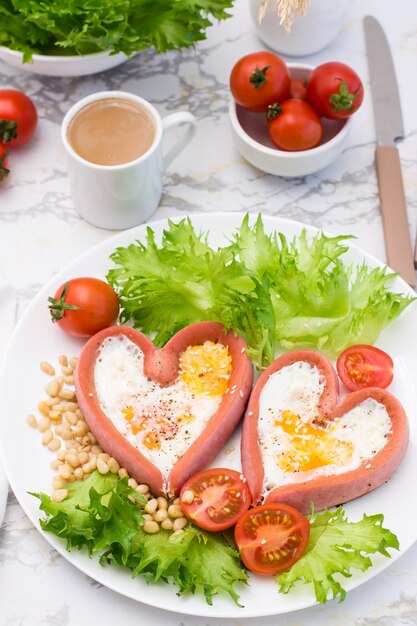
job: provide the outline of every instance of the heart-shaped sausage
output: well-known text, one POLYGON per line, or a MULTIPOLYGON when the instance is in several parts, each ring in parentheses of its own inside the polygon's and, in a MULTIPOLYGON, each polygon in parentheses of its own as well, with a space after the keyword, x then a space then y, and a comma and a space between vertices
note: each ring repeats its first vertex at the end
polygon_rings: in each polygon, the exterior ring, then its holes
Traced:
POLYGON ((154 494, 176 495, 184 482, 192 475, 209 464, 220 451, 233 432, 242 416, 251 390, 253 371, 243 340, 230 331, 226 334, 222 325, 214 322, 200 322, 182 329, 159 351, 143 333, 129 327, 115 326, 101 331, 88 340, 81 353, 76 370, 75 381, 77 399, 89 427, 103 449, 117 460, 138 482, 148 484, 154 494))
POLYGON ((330 362, 318 353, 307 351, 294 351, 281 356, 262 373, 253 390, 244 419, 241 445, 242 465, 254 502, 281 502, 289 504, 306 514, 312 504, 319 510, 352 500, 378 487, 390 478, 404 457, 408 442, 408 421, 402 405, 392 394, 383 389, 369 388, 351 393, 338 405, 338 379, 330 362))

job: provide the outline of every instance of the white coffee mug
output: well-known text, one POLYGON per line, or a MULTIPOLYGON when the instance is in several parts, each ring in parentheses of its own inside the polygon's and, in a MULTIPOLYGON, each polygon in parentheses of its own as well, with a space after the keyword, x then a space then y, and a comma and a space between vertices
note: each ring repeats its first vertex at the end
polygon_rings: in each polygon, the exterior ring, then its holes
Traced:
POLYGON ((162 119, 156 109, 146 100, 134 94, 120 91, 102 91, 81 99, 66 113, 61 126, 61 136, 66 152, 69 173, 75 209, 87 221, 96 226, 107 229, 126 229, 144 222, 152 215, 158 206, 161 198, 163 173, 176 156, 185 148, 195 134, 197 121, 190 112, 176 112, 162 119), (151 117, 155 126, 154 140, 148 150, 133 161, 116 165, 99 165, 86 160, 75 152, 68 139, 68 129, 70 123, 78 112, 87 105, 96 101, 115 98, 128 100, 144 108, 151 117), (183 124, 187 125, 185 132, 164 154, 162 146, 163 138, 167 130, 183 124))

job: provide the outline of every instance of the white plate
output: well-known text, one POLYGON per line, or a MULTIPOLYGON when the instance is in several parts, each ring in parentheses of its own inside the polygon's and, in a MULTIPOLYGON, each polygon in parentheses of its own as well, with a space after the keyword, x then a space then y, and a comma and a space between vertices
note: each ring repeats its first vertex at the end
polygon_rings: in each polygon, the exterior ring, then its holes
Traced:
MULTIPOLYGON (((117 246, 125 246, 137 239, 145 239, 147 225, 143 225, 111 237, 73 261, 44 287, 30 305, 14 332, 0 377, 0 444, 6 471, 13 490, 27 515, 39 530, 39 501, 26 492, 31 491, 50 491, 52 472, 49 465, 53 455, 40 444, 40 434, 26 425, 26 415, 36 410, 37 402, 43 398, 45 375, 40 371, 39 364, 44 359, 56 364, 59 354, 77 355, 84 342, 70 338, 50 322, 46 299, 67 279, 81 275, 104 277, 111 265, 109 256, 117 246)), ((349 590, 363 583, 386 568, 417 540, 417 525, 409 521, 415 517, 417 510, 414 498, 410 498, 410 486, 417 481, 417 447, 415 430, 417 399, 413 377, 417 369, 417 309, 414 302, 381 336, 378 345, 389 352, 395 360, 395 380, 390 390, 402 401, 410 419, 411 436, 409 450, 400 468, 390 481, 372 493, 346 505, 347 516, 354 521, 364 514, 385 514, 385 525, 398 535, 402 552, 393 552, 391 560, 379 555, 375 555, 373 566, 365 573, 355 572, 351 578, 343 580, 344 587, 349 590)), ((279 594, 274 580, 251 576, 249 585, 241 587, 241 601, 245 608, 239 608, 227 597, 215 597, 213 606, 208 606, 202 596, 178 597, 176 587, 162 584, 149 585, 140 577, 132 579, 129 571, 114 567, 101 567, 97 559, 77 550, 68 554, 62 541, 45 532, 44 537, 71 563, 97 581, 120 593, 149 605, 186 614, 211 617, 243 618, 285 613, 313 605, 315 601, 312 587, 303 585, 286 595, 279 594)), ((227 212, 190 216, 197 229, 211 230, 210 242, 215 245, 225 243, 244 216, 227 212)), ((278 230, 291 238, 302 230, 302 224, 276 218, 263 216, 267 231, 278 230)), ((222 453, 212 465, 239 467, 239 433, 226 447, 235 446, 234 453, 226 455, 222 453)), ((353 246, 348 254, 350 259, 361 262, 365 259, 370 265, 379 265, 378 261, 353 246)), ((392 289, 404 292, 412 292, 402 279, 396 278, 392 289)), ((159 235, 168 222, 164 220, 150 224, 159 235)), ((305 227, 313 234, 316 229, 305 227)))
POLYGON ((47 76, 64 77, 73 77, 89 75, 104 71, 115 67, 127 61, 129 57, 122 53, 111 55, 107 52, 102 52, 93 54, 83 55, 64 56, 60 55, 45 55, 33 54, 31 63, 23 63, 23 53, 9 48, 0 46, 0 59, 6 63, 23 71, 47 76))

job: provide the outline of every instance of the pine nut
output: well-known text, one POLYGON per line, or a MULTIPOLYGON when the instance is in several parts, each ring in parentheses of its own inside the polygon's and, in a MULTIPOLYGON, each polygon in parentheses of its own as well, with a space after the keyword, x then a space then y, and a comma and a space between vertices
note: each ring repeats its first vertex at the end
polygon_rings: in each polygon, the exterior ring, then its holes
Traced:
POLYGON ((175 519, 173 523, 173 527, 174 531, 180 530, 184 528, 187 525, 188 521, 185 517, 182 517, 175 519))
POLYGON ((84 422, 78 421, 75 427, 74 431, 74 435, 77 437, 81 437, 85 435, 88 430, 88 428, 87 426, 84 422))
POLYGON ((90 432, 86 434, 88 438, 90 443, 93 444, 97 444, 97 441, 93 434, 93 433, 90 432))
POLYGON ((65 461, 67 452, 64 450, 62 450, 58 452, 57 459, 61 461, 65 461))
POLYGON ((154 521, 159 522, 161 522, 168 517, 168 515, 167 510, 163 509, 158 509, 153 515, 153 517, 154 521))
POLYGON ((60 476, 55 476, 53 479, 52 484, 52 488, 56 490, 61 489, 66 483, 66 481, 60 476))
POLYGON ((151 521, 153 520, 153 516, 149 514, 145 513, 144 515, 143 513, 143 519, 146 520, 151 520, 151 521))
POLYGON ((137 490, 141 493, 143 494, 147 494, 149 491, 149 486, 145 484, 141 484, 137 486, 137 490))
POLYGON ((40 432, 46 432, 49 428, 50 430, 51 422, 49 418, 50 417, 44 417, 40 419, 38 423, 38 428, 40 432))
POLYGON ((60 435, 61 437, 64 441, 68 441, 73 439, 73 433, 71 429, 67 426, 65 425, 60 435))
POLYGON ((70 366, 74 371, 76 367, 78 362, 78 357, 71 357, 68 362, 70 366))
POLYGON ((61 446, 61 442, 58 438, 54 437, 53 437, 51 441, 48 444, 48 449, 52 451, 56 451, 60 449, 61 446))
POLYGON ((43 433, 41 441, 44 446, 48 445, 51 440, 52 440, 53 436, 52 430, 48 429, 43 432, 43 433))
POLYGON ((66 480, 70 479, 72 475, 72 472, 70 467, 67 463, 63 463, 58 469, 58 472, 60 476, 66 480))
POLYGON ((77 402, 67 402, 65 405, 65 411, 69 411, 75 413, 79 407, 77 402))
POLYGON ((145 532, 149 534, 153 534, 157 533, 160 529, 158 523, 152 520, 145 520, 143 526, 144 533, 145 532))
POLYGON ((101 453, 102 451, 102 450, 99 446, 95 445, 94 444, 91 448, 91 451, 97 454, 101 453))
POLYGON ((161 509, 167 510, 168 508, 168 503, 165 497, 160 496, 157 498, 158 508, 161 509))
POLYGON ((63 462, 58 459, 55 459, 51 461, 50 466, 53 470, 57 471, 59 467, 62 463, 63 462))
POLYGON ((78 453, 78 457, 80 464, 83 464, 89 461, 89 456, 87 452, 83 451, 79 452, 78 453))
POLYGON ((98 470, 100 474, 106 474, 109 472, 109 468, 107 464, 103 459, 99 458, 98 457, 97 464, 97 470, 98 470))
POLYGON ((77 418, 81 420, 81 419, 84 420, 84 417, 80 409, 78 407, 75 409, 75 413, 77 417, 77 418))
POLYGON ((53 492, 53 493, 51 497, 52 501, 53 501, 57 503, 62 501, 66 498, 68 494, 68 490, 66 489, 58 489, 53 492))
POLYGON ((171 518, 175 518, 174 519, 183 517, 183 512, 181 507, 177 504, 173 504, 168 507, 168 514, 171 518))
POLYGON ((38 423, 35 416, 33 414, 29 414, 26 419, 27 424, 31 427, 33 428, 37 428, 38 427, 38 423))
POLYGON ((62 416, 61 412, 55 410, 51 410, 49 414, 50 419, 55 423, 58 423, 62 421, 62 416))
POLYGON ((70 375, 64 376, 64 383, 68 385, 74 385, 74 375, 72 374, 70 375))
POLYGON ((173 502, 174 505, 180 505, 181 503, 181 501, 179 497, 178 497, 174 499, 173 502))
POLYGON ((64 419, 69 423, 72 425, 76 425, 78 421, 78 420, 74 412, 70 411, 65 411, 63 414, 64 419))
POLYGON ((81 467, 77 467, 74 471, 74 475, 77 480, 83 480, 84 476, 84 475, 83 471, 81 467))
POLYGON ((69 451, 66 456, 66 461, 71 467, 76 468, 80 466, 80 462, 77 454, 75 450, 74 449, 70 451, 69 451))
POLYGON ((53 366, 48 362, 47 361, 43 361, 40 363, 40 367, 43 372, 51 376, 54 376, 55 374, 55 370, 53 366))
POLYGON ((173 524, 172 520, 167 517, 167 518, 162 521, 161 523, 161 527, 166 530, 172 530, 173 526, 173 524))
MULTIPOLYGON (((73 449, 73 448, 78 450, 79 444, 75 439, 71 438, 72 439, 65 440, 65 446, 67 450, 73 449)), ((72 433, 71 436, 72 438, 72 433)), ((62 438, 62 435, 61 436, 62 438)))
POLYGON ((47 417, 49 414, 49 407, 45 401, 40 401, 37 407, 40 413, 45 416, 47 417))
POLYGON ((53 407, 58 404, 60 403, 59 398, 55 397, 49 397, 44 401, 47 403, 49 407, 53 407))
POLYGON ((181 529, 177 529, 179 530, 176 530, 171 534, 169 538, 170 540, 179 535, 183 533, 184 531, 181 529))
POLYGON ((61 389, 58 394, 58 398, 59 397, 63 399, 71 400, 73 399, 75 394, 74 391, 66 388, 65 389, 61 389))
POLYGON ((53 397, 57 397, 60 390, 59 382, 58 384, 57 379, 55 379, 49 383, 45 385, 45 389, 48 394, 49 395, 53 397))
POLYGON ((124 478, 124 477, 128 476, 128 473, 126 469, 124 468, 120 468, 118 472, 118 474, 120 478, 124 478))
POLYGON ((68 366, 62 366, 61 369, 61 371, 64 376, 64 377, 69 375, 73 374, 73 368, 68 366))
POLYGON ((66 366, 68 365, 68 359, 66 355, 61 355, 58 357, 58 361, 60 365, 65 367, 66 366))
POLYGON ((186 490, 182 495, 182 502, 189 504, 193 502, 194 500, 194 492, 191 490, 186 490))
POLYGON ((128 485, 134 489, 136 489, 136 488, 138 485, 137 481, 133 478, 129 478, 128 483, 128 485))
POLYGON ((157 501, 154 497, 153 499, 149 500, 145 506, 144 509, 146 513, 152 514, 156 511, 157 507, 157 501))
POLYGON ((110 472, 115 474, 119 472, 120 466, 116 459, 110 457, 108 464, 110 471, 110 472))

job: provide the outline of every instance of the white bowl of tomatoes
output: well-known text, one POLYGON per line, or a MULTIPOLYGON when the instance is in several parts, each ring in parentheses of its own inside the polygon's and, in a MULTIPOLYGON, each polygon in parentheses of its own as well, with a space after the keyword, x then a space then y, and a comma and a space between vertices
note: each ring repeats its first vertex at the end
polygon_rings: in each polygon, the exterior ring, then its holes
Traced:
POLYGON ((242 156, 254 166, 270 174, 287 177, 299 177, 319 171, 334 162, 346 147, 353 116, 363 101, 363 86, 356 72, 345 64, 333 62, 324 64, 315 68, 309 65, 292 63, 288 65, 273 52, 260 52, 243 57, 233 67, 230 79, 232 98, 229 109, 231 128, 235 143, 242 156))

